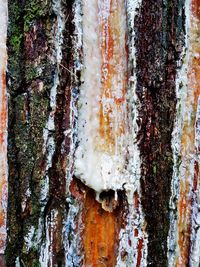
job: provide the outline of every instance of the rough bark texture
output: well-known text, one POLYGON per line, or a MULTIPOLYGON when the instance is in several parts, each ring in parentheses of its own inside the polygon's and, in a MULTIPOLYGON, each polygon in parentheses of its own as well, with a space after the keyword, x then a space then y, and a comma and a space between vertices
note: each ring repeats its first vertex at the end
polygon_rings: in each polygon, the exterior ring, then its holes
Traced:
MULTIPOLYGON (((58 261, 62 262, 63 256, 63 246, 60 242, 62 233, 62 220, 65 210, 65 200, 64 196, 65 188, 65 182, 63 181, 62 158, 60 150, 63 137, 62 123, 64 110, 62 103, 65 99, 65 93, 66 85, 60 82, 58 90, 59 92, 56 104, 57 109, 50 107, 50 91, 54 84, 57 68, 58 68, 55 56, 55 37, 57 29, 58 16, 53 9, 51 1, 9 1, 9 25, 8 52, 9 56, 8 67, 8 90, 10 94, 9 105, 9 124, 8 128, 9 142, 8 156, 9 164, 9 196, 8 219, 8 242, 6 252, 8 265, 14 265, 16 259, 20 254, 20 258, 26 266, 37 266, 39 259, 39 250, 45 237, 46 220, 50 220, 52 208, 58 210, 57 239, 57 245, 58 261), (44 144, 43 134, 49 116, 55 116, 56 130, 51 128, 48 132, 48 138, 54 138, 56 145, 53 164, 52 166, 47 166, 47 154, 51 152, 51 145, 44 144), (30 244, 31 247, 27 247, 26 238, 32 226, 34 230, 33 239, 37 238, 37 231, 41 231, 41 240, 36 245, 30 244), (47 175, 49 178, 49 189, 46 195, 42 196, 42 189, 45 185, 47 175), (63 101, 59 100, 62 95, 63 101), (55 186, 55 180, 58 182, 55 186)), ((69 12, 67 8, 65 12, 69 12)))
MULTIPOLYGON (((97 14, 89 19, 98 19, 100 27, 97 32, 98 37, 102 63, 101 70, 101 99, 96 102, 101 108, 101 115, 89 120, 100 120, 101 136, 102 140, 98 139, 99 145, 103 141, 104 152, 111 155, 116 148, 115 143, 128 135, 128 148, 124 149, 124 168, 128 170, 128 182, 117 184, 117 177, 113 178, 116 184, 98 192, 76 174, 76 152, 80 145, 79 134, 80 129, 79 120, 82 105, 85 100, 83 91, 85 60, 83 24, 91 13, 83 14, 83 6, 88 4, 88 0, 8 0, 8 29, 7 48, 8 56, 7 83, 8 101, 0 89, 0 104, 8 104, 8 175, 7 241, 0 245, 5 248, 5 256, 0 255, 0 266, 54 267, 89 266, 99 267, 104 266, 133 267, 154 266, 168 267, 200 266, 199 198, 199 163, 200 126, 199 53, 200 18, 199 11, 200 1, 194 0, 131 0, 121 1, 93 0, 87 9, 93 8, 97 14), (116 97, 113 84, 119 70, 123 89, 116 97), (120 28, 119 8, 125 8, 127 24, 120 28), (122 45, 123 50, 124 61, 118 56, 122 45), (125 65, 120 73, 119 62, 125 65), (102 109, 109 105, 108 113, 102 109)), ((5 119, 0 129, 0 134, 6 133, 6 112, 0 118, 0 123, 5 119)), ((6 231, 5 222, 0 222, 1 233, 6 231)), ((0 217, 7 218, 2 212, 3 204, 0 203, 0 217)), ((0 141, 0 148, 6 159, 6 152, 0 141)), ((91 50, 91 55, 96 61, 96 51, 91 50)), ((0 171, 0 180, 4 179, 0 171)), ((5 85, 5 78, 0 83, 5 85)), ((6 173, 7 166, 2 167, 6 173)), ((83 164, 91 164, 83 160, 83 164)))
POLYGON ((183 44, 184 28, 184 16, 183 7, 184 1, 150 1, 142 1, 135 24, 136 34, 136 55, 137 63, 136 67, 137 77, 137 93, 140 101, 139 118, 140 131, 138 137, 140 150, 142 161, 142 175, 141 179, 142 193, 142 203, 147 223, 148 238, 148 264, 151 266, 167 266, 167 240, 169 229, 169 201, 171 193, 171 183, 173 168, 173 157, 171 145, 172 134, 176 112, 176 77, 177 61, 179 60, 182 49, 179 47, 183 44))

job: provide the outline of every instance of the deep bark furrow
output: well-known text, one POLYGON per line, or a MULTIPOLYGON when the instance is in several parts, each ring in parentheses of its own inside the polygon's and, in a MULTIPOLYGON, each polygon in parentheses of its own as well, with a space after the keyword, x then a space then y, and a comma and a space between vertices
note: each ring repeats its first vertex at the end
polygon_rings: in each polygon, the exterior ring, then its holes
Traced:
POLYGON ((140 102, 139 115, 139 122, 140 130, 138 136, 142 166, 141 165, 142 173, 141 181, 142 191, 142 204, 147 222, 148 242, 148 266, 167 266, 167 239, 169 228, 169 200, 171 192, 171 185, 173 162, 172 157, 171 138, 176 112, 176 92, 175 85, 177 62, 181 51, 176 48, 183 42, 183 33, 184 17, 177 19, 179 14, 183 8, 183 1, 179 3, 172 1, 153 1, 143 0, 135 21, 135 29, 136 33, 135 40, 136 52, 137 94, 140 102))

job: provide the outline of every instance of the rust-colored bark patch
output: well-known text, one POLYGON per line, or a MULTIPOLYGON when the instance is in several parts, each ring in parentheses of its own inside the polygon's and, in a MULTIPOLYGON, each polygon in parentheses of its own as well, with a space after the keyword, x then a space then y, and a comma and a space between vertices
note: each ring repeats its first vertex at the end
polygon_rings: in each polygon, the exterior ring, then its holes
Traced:
POLYGON ((100 138, 103 139, 100 149, 107 151, 112 152, 116 149, 117 138, 124 134, 127 129, 127 118, 120 117, 121 115, 125 115, 126 103, 127 79, 127 60, 126 37, 126 32, 121 21, 123 15, 124 5, 123 1, 117 1, 113 0, 108 4, 105 3, 101 6, 105 6, 99 11, 102 12, 100 23, 100 41, 101 39, 100 47, 102 59, 102 65, 101 69, 102 75, 102 82, 100 108, 100 138), (106 9, 109 9, 109 13, 108 17, 105 16, 106 9), (119 117, 118 121, 116 122, 117 113, 119 117))
POLYGON ((95 196, 92 190, 89 190, 86 194, 85 198, 84 207, 84 223, 83 242, 85 257, 84 265, 87 266, 101 267, 106 266, 110 267, 115 266, 118 244, 118 237, 122 224, 123 217, 120 211, 122 208, 118 207, 118 211, 111 212, 105 211, 102 207, 100 203, 95 200, 95 196))

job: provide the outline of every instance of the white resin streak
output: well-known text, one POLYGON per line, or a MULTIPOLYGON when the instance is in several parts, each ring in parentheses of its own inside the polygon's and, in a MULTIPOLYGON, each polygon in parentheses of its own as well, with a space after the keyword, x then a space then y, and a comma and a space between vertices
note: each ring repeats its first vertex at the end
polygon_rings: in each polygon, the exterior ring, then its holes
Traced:
POLYGON ((100 83, 101 75, 100 77, 101 64, 102 64, 97 32, 98 32, 99 23, 98 18, 98 0, 83 0, 82 3, 83 19, 82 23, 83 31, 83 35, 84 71, 82 75, 83 83, 80 90, 79 102, 78 135, 79 146, 76 152, 75 167, 75 175, 81 178, 88 185, 98 191, 102 190, 103 182, 99 174, 95 169, 99 169, 99 163, 100 157, 94 153, 94 135, 97 130, 98 118, 98 112, 100 89, 101 85, 100 83), (91 119, 92 113, 94 118, 91 119))
MULTIPOLYGON (((179 193, 180 187, 179 189, 180 177, 180 160, 181 138, 181 131, 183 123, 182 116, 183 116, 184 102, 186 97, 187 85, 187 75, 188 59, 188 55, 186 52, 186 48, 188 45, 188 41, 186 37, 185 42, 186 42, 184 50, 183 50, 181 59, 183 62, 181 69, 178 71, 176 81, 176 92, 178 101, 176 106, 177 116, 175 123, 174 128, 172 135, 172 139, 173 161, 174 161, 173 172, 171 187, 170 208, 170 226, 168 238, 168 263, 169 267, 175 266, 176 259, 178 251, 177 252, 178 246, 178 217, 178 209, 177 211, 179 197, 179 193)), ((181 60, 180 63, 181 65, 181 60)))
MULTIPOLYGON (((56 31, 55 36, 55 50, 52 59, 52 64, 56 64, 57 65, 56 72, 54 76, 54 80, 53 85, 50 92, 50 106, 52 110, 49 115, 49 117, 43 132, 44 143, 43 146, 43 153, 48 155, 47 156, 46 172, 51 168, 52 164, 52 159, 55 149, 55 142, 52 134, 55 130, 54 116, 56 111, 56 102, 57 88, 59 84, 59 71, 60 65, 62 58, 62 54, 63 32, 65 23, 64 20, 64 15, 62 11, 61 4, 61 0, 54 0, 53 3, 53 7, 54 11, 57 16, 57 22, 56 29, 53 29, 53 33, 54 35, 54 30, 56 31)), ((40 200, 45 200, 48 194, 49 176, 46 174, 46 177, 44 185, 41 195, 42 199, 40 200)))
MULTIPOLYGON (((43 152, 47 154, 46 175, 44 185, 42 189, 41 196, 41 202, 45 203, 48 196, 49 184, 48 170, 52 165, 52 161, 55 150, 55 141, 52 133, 55 131, 54 115, 56 111, 56 102, 57 88, 59 84, 59 71, 60 65, 62 58, 63 31, 65 26, 65 16, 62 9, 62 0, 53 0, 53 9, 57 17, 57 24, 55 25, 55 29, 53 29, 53 34, 55 34, 55 48, 52 60, 52 64, 56 64, 56 71, 54 77, 54 82, 50 92, 50 105, 52 110, 50 114, 45 128, 43 134, 44 141, 43 152)), ((51 222, 47 222, 47 217, 45 223, 47 231, 46 232, 46 238, 47 242, 41 245, 40 261, 41 267, 45 267, 47 266, 52 267, 52 258, 53 256, 50 250, 51 250, 52 245, 49 241, 51 239, 51 235, 53 231, 53 219, 51 222), (48 228, 52 229, 49 234, 48 228)), ((38 232, 37 239, 42 235, 38 232)), ((54 212, 52 211, 52 217, 54 212)), ((42 227, 42 225, 38 228, 42 227)))
POLYGON ((173 131, 172 136, 172 145, 174 166, 173 167, 173 173, 171 187, 171 196, 169 205, 170 207, 170 226, 168 238, 168 267, 174 267, 176 263, 176 260, 178 253, 178 203, 180 191, 179 185, 181 176, 180 169, 181 138, 182 130, 185 113, 185 103, 187 95, 187 89, 188 79, 187 75, 188 71, 189 57, 188 49, 189 45, 189 39, 190 17, 190 0, 186 0, 185 5, 186 25, 185 46, 182 53, 180 61, 181 69, 177 72, 176 81, 176 90, 177 102, 176 109, 177 113, 173 131))
POLYGON ((66 253, 65 260, 65 267, 80 266, 82 266, 82 262, 84 257, 84 253, 82 253, 82 236, 84 228, 84 225, 82 219, 82 215, 80 211, 83 207, 81 207, 81 204, 77 201, 76 200, 71 203, 70 204, 71 200, 68 200, 69 206, 68 215, 66 221, 65 220, 64 230, 66 238, 65 239, 65 255, 66 253))
MULTIPOLYGON (((107 17, 106 6, 109 7, 109 1, 102 2, 98 0, 83 0, 83 53, 84 69, 82 73, 82 78, 83 82, 80 89, 78 123, 78 138, 79 144, 75 156, 75 175, 83 181, 87 185, 99 193, 104 190, 114 189, 112 190, 122 189, 123 184, 128 183, 129 175, 125 169, 127 148, 128 130, 125 128, 125 133, 115 138, 115 152, 111 153, 97 148, 98 144, 105 142, 99 137, 100 126, 99 117, 102 86, 101 83, 102 75, 101 71, 102 65, 102 57, 100 49, 100 38, 98 33, 99 31, 100 23, 99 19, 103 17, 106 22, 108 18, 107 17)), ((106 110, 106 106, 113 107, 113 127, 119 127, 117 124, 127 120, 125 115, 122 120, 117 112, 113 98, 104 98, 103 96, 102 100, 104 111, 106 110)), ((115 84, 114 88, 112 88, 112 92, 114 95, 119 93, 121 86, 120 82, 116 83, 116 77, 114 77, 112 81, 112 85, 115 84)), ((125 10, 122 9, 120 15, 122 15, 120 25, 125 31, 125 24, 126 20, 125 15, 125 10)), ((125 49, 125 34, 123 37, 123 29, 120 37, 120 48, 121 50, 125 49)), ((119 72, 117 77, 118 81, 120 77, 120 72, 119 72)), ((115 98, 119 97, 117 94, 115 98)), ((121 68, 120 64, 118 67, 121 68)))
MULTIPOLYGON (((198 129, 196 129, 196 154, 193 152, 184 156, 184 158, 180 159, 181 151, 181 138, 184 122, 186 117, 190 121, 192 109, 187 106, 187 96, 189 88, 188 83, 188 68, 190 59, 193 55, 192 47, 191 43, 194 37, 191 31, 192 30, 191 19, 192 14, 190 9, 191 5, 191 0, 186 0, 185 4, 186 26, 185 46, 182 55, 180 63, 182 63, 181 69, 178 71, 176 81, 176 92, 178 101, 176 109, 177 111, 177 117, 175 123, 173 134, 172 143, 174 165, 171 189, 170 210, 171 208, 170 217, 170 227, 168 239, 168 267, 174 267, 176 264, 176 260, 179 255, 178 238, 178 203, 180 195, 180 179, 184 177, 185 173, 184 169, 187 167, 190 171, 190 195, 192 190, 194 175, 194 165, 195 159, 199 164, 200 162, 198 147, 198 140, 199 136, 198 129)), ((200 262, 200 194, 199 189, 193 194, 191 226, 191 246, 189 263, 191 267, 198 267, 200 262)), ((196 119, 197 123, 199 118, 199 113, 198 112, 199 106, 198 104, 196 119)))
MULTIPOLYGON (((119 237, 120 240, 117 261, 117 267, 137 266, 139 258, 138 257, 138 248, 139 240, 143 240, 142 242, 140 267, 144 267, 147 266, 147 254, 148 236, 145 229, 145 225, 146 225, 142 208, 140 201, 141 197, 140 181, 141 175, 141 163, 140 154, 137 142, 137 136, 139 129, 137 123, 139 102, 136 93, 136 74, 134 73, 133 77, 129 77, 129 86, 128 93, 129 91, 128 99, 130 116, 129 117, 131 130, 131 134, 129 137, 129 162, 128 169, 130 177, 128 183, 124 186, 125 188, 129 206, 129 210, 125 229, 121 229, 119 237), (137 210, 134 206, 134 193, 137 192, 139 199, 139 206, 137 210), (125 261, 121 257, 123 251, 127 251, 127 257, 125 261), (138 232, 138 236, 135 236, 134 232, 136 229, 138 232)), ((127 10, 127 17, 128 29, 132 34, 132 36, 129 35, 129 61, 132 62, 130 68, 135 69, 136 65, 135 51, 134 42, 135 35, 134 30, 134 21, 136 13, 136 9, 140 7, 141 0, 126 0, 127 10)))
POLYGON ((8 174, 7 159, 7 98, 5 84, 5 77, 7 62, 7 52, 6 48, 7 30, 7 21, 8 17, 7 2, 6 0, 0 0, 0 12, 1 16, 0 29, 0 38, 1 36, 0 43, 0 133, 2 142, 0 144, 0 192, 0 210, 2 221, 3 222, 0 226, 0 254, 4 253, 6 242, 6 230, 7 198, 7 178, 8 174))

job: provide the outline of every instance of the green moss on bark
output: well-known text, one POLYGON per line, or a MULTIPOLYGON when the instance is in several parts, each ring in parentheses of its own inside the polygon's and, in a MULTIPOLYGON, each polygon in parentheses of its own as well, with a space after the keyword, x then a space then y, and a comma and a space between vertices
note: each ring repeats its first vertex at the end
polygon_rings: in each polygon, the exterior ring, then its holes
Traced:
MULTIPOLYGON (((45 168, 46 155, 44 155, 43 150, 44 141, 43 136, 44 129, 50 112, 50 91, 53 85, 53 75, 55 71, 55 67, 50 60, 52 56, 54 48, 53 43, 53 26, 56 22, 55 16, 52 12, 51 1, 30 1, 11 0, 9 4, 8 54, 8 90, 10 95, 9 102, 8 152, 9 166, 9 196, 8 219, 8 239, 6 251, 6 260, 8 266, 14 266, 17 257, 27 266, 40 266, 38 261, 42 240, 37 240, 39 221, 44 219, 42 211, 47 201, 41 202, 41 192, 44 182, 46 173, 45 168), (34 230, 31 247, 28 247, 26 243, 32 226, 34 230)), ((43 227, 40 231, 44 231, 43 227)))

